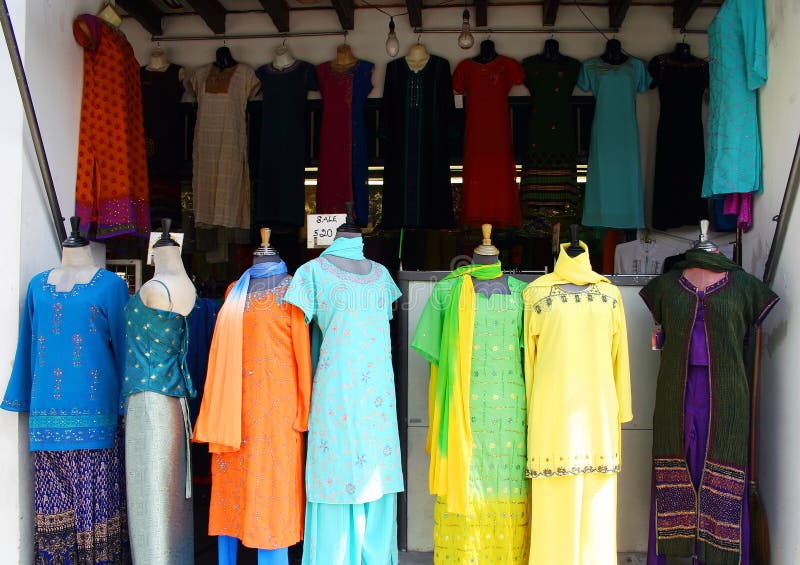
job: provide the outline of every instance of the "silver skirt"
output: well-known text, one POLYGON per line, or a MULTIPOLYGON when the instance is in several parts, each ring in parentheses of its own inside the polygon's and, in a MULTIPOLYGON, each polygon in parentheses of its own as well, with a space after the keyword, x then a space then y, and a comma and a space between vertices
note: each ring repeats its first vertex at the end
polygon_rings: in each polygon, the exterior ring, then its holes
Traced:
POLYGON ((125 420, 125 446, 128 519, 132 560, 135 565, 190 565, 194 564, 193 511, 191 495, 191 472, 188 446, 191 430, 189 426, 187 401, 183 399, 150 392, 142 392, 128 396, 125 420))

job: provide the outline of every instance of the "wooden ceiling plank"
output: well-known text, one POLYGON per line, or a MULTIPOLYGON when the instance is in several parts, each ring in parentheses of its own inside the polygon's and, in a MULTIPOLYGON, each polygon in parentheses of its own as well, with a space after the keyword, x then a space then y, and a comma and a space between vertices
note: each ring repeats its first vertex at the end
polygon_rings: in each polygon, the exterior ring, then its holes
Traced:
POLYGON ((144 29, 153 35, 159 36, 163 35, 163 29, 161 23, 161 19, 163 15, 149 0, 118 0, 117 4, 138 22, 141 24, 144 29))
POLYGON ((487 0, 475 0, 476 16, 476 27, 483 28, 488 26, 488 4, 487 0))
POLYGON ((613 29, 617 29, 621 28, 628 10, 631 4, 632 0, 609 0, 609 27, 613 29))
POLYGON ((542 4, 542 8, 543 12, 542 17, 542 21, 544 26, 554 26, 556 21, 559 4, 559 0, 544 0, 542 4))
POLYGON ((290 31, 290 15, 289 7, 286 0, 259 0, 264 9, 273 21, 273 23, 279 32, 285 33, 290 31))
POLYGON ((342 29, 350 31, 354 29, 354 4, 353 0, 331 0, 340 22, 342 29))
POLYGON ((406 0, 406 5, 408 13, 409 21, 409 25, 413 28, 422 28, 422 0, 406 0))
POLYGON ((685 28, 699 6, 703 3, 702 0, 675 0, 673 11, 673 28, 681 29, 685 28))
POLYGON ((187 0, 187 2, 204 21, 214 34, 225 34, 225 22, 226 10, 218 0, 187 0))

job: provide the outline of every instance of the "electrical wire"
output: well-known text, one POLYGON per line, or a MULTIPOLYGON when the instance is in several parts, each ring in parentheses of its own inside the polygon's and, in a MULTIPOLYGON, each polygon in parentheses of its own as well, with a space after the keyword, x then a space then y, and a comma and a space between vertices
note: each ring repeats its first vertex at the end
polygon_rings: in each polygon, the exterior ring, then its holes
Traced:
POLYGON ((591 18, 589 17, 580 5, 578 0, 574 0, 574 5, 580 12, 583 16, 589 23, 601 36, 607 40, 610 40, 603 31, 595 25, 591 18))

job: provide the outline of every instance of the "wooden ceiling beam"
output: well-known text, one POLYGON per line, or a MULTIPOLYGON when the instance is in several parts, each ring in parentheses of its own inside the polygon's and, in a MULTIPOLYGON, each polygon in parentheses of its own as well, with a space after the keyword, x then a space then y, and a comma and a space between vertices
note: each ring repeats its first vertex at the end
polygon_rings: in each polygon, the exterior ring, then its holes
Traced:
POLYGON ((161 23, 162 13, 148 0, 118 0, 117 4, 138 22, 147 31, 153 35, 159 36, 163 35, 163 29, 161 23))
POLYGON ((487 0, 475 0, 476 18, 476 27, 483 28, 488 26, 488 4, 487 0))
POLYGON ((354 4, 353 0, 331 0, 338 17, 343 30, 347 30, 349 31, 354 29, 354 4))
POLYGON ((409 25, 413 28, 422 28, 422 0, 406 0, 406 4, 408 13, 409 21, 409 25))
POLYGON ((218 0, 187 0, 188 3, 203 20, 213 33, 218 34, 225 34, 225 22, 226 10, 218 0))
POLYGON ((273 21, 273 23, 279 32, 285 33, 290 31, 290 26, 289 7, 286 0, 259 0, 264 9, 273 21))
POLYGON ((544 0, 542 4, 542 8, 543 12, 542 17, 542 21, 544 26, 554 26, 556 21, 557 14, 559 6, 559 0, 544 0))
POLYGON ((697 9, 702 4, 702 0, 675 0, 673 10, 673 28, 681 29, 685 28, 697 9))
POLYGON ((615 29, 621 28, 626 15, 632 0, 609 0, 609 27, 615 29))

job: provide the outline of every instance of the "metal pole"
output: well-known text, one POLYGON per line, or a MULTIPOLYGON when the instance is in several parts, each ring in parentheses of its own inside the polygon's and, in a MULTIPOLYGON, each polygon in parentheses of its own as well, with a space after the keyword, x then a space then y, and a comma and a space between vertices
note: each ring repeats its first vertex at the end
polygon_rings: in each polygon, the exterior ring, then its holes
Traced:
POLYGON ((793 161, 780 208, 779 214, 772 219, 776 222, 775 231, 766 263, 763 277, 763 281, 770 286, 774 278, 778 262, 785 240, 790 217, 800 180, 800 136, 798 136, 798 141, 795 149, 793 161))
POLYGON ((64 219, 62 215, 45 151, 28 84, 11 21, 6 1, 2 0, 2 10, 0 10, 0 21, 16 79, 42 177, 54 226, 58 239, 57 244, 59 248, 62 241, 66 239, 66 231, 64 225, 64 219))

